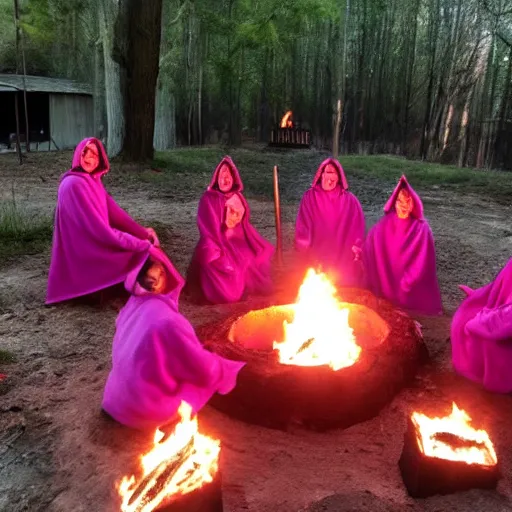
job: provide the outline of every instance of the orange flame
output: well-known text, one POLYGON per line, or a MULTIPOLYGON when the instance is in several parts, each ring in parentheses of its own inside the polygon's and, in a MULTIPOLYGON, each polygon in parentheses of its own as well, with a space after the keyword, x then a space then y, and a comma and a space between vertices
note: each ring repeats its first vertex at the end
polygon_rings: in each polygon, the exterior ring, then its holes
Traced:
POLYGON ((141 458, 143 474, 139 482, 136 482, 135 476, 124 477, 117 488, 122 499, 121 512, 151 512, 172 495, 181 495, 189 493, 212 481, 218 469, 218 458, 220 451, 220 441, 212 439, 199 433, 198 428, 197 417, 191 418, 192 409, 189 404, 182 402, 178 411, 181 418, 174 431, 168 438, 164 439, 165 434, 157 428, 154 438, 154 446, 152 450, 141 458), (169 473, 168 467, 176 466, 169 473), (166 471, 170 474, 166 477, 166 471))
POLYGON ((453 403, 451 415, 441 418, 430 418, 420 412, 414 412, 411 418, 417 429, 419 447, 426 456, 455 461, 462 461, 468 464, 477 464, 487 466, 493 466, 497 464, 497 457, 492 443, 486 431, 474 429, 470 424, 471 419, 465 411, 460 409, 453 403), (461 440, 461 446, 451 446, 445 437, 451 435, 461 440))
POLYGON ((293 127, 292 116, 292 111, 287 111, 285 115, 283 117, 281 121, 280 126, 282 128, 291 128, 293 127))
POLYGON ((284 341, 279 342, 274 341, 273 346, 279 353, 279 361, 284 364, 290 364, 304 366, 312 366, 329 365, 334 371, 353 365, 358 359, 362 348, 357 344, 348 320, 349 314, 349 309, 341 307, 340 303, 335 296, 336 290, 325 274, 317 273, 310 267, 307 272, 299 291, 297 302, 293 305, 294 317, 292 322, 284 321, 284 341))

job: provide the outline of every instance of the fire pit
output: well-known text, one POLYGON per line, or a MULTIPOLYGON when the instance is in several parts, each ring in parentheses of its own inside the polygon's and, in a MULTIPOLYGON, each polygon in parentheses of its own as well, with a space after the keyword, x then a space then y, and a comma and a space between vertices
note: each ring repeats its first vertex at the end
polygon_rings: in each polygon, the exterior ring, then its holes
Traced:
POLYGON ((344 289, 337 293, 325 277, 310 270, 300 290, 297 304, 271 305, 262 309, 252 310, 241 316, 232 315, 221 321, 198 328, 197 333, 209 349, 230 359, 247 361, 246 365, 239 374, 236 388, 229 395, 215 395, 210 403, 221 411, 244 421, 282 430, 295 423, 319 430, 348 426, 374 417, 413 375, 426 351, 418 325, 404 313, 364 290, 344 289))
POLYGON ((311 131, 304 129, 299 126, 294 124, 292 119, 293 115, 292 111, 288 111, 283 117, 279 125, 272 129, 270 137, 269 145, 275 147, 305 148, 309 148, 311 143, 311 131))
POLYGON ((222 512, 221 474, 217 467, 220 449, 220 442, 198 433, 197 417, 191 418, 191 407, 183 401, 179 410, 180 421, 171 434, 166 434, 160 430, 155 431, 154 448, 140 459, 143 471, 141 478, 137 481, 135 476, 123 478, 118 489, 122 499, 121 512, 222 512))
POLYGON ((404 447, 399 463, 403 480, 410 495, 416 498, 422 498, 437 494, 446 494, 476 488, 495 489, 500 476, 497 458, 493 445, 486 431, 474 429, 469 423, 471 419, 465 411, 461 410, 453 403, 452 414, 443 418, 431 418, 415 411, 409 419, 404 441, 404 447))

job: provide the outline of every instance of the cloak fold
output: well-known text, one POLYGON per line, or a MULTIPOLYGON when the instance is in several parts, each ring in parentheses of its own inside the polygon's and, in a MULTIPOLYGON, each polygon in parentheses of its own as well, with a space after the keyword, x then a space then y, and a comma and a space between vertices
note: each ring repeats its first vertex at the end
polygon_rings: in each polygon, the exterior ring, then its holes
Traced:
POLYGON ((471 291, 463 301, 453 317, 451 327, 452 360, 455 370, 466 378, 479 383, 491 391, 501 393, 512 393, 512 374, 510 370, 512 366, 512 258, 497 276, 494 281, 481 288, 471 291))

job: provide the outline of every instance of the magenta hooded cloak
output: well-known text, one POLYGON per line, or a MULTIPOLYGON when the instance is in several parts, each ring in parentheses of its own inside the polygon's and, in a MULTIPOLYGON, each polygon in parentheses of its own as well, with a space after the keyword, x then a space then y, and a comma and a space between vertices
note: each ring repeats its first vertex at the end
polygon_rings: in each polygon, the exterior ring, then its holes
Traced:
POLYGON ((423 206, 420 198, 403 175, 384 208, 385 214, 369 232, 364 245, 363 258, 368 288, 377 295, 385 298, 401 308, 421 314, 430 315, 442 314, 442 303, 436 271, 436 259, 433 234, 428 223, 423 214, 423 206), (407 219, 401 219, 396 215, 395 204, 401 188, 407 189, 413 201, 413 210, 407 219))
POLYGON ((81 141, 75 151, 71 169, 61 177, 55 214, 52 253, 48 279, 47 304, 54 303, 89 294, 122 282, 130 271, 146 259, 151 244, 145 229, 134 221, 125 211, 121 209, 105 189, 102 182, 102 176, 109 171, 109 162, 102 143, 93 137, 81 141), (80 160, 83 149, 90 142, 94 142, 98 147, 100 159, 99 170, 89 174, 80 169, 80 160))
POLYGON ((209 185, 199 202, 197 221, 200 237, 192 258, 187 275, 187 290, 196 300, 214 303, 229 303, 239 301, 245 293, 252 294, 265 294, 272 291, 271 270, 271 260, 274 250, 273 245, 263 238, 250 222, 250 208, 243 194, 243 184, 238 171, 230 157, 224 157, 215 170, 209 185), (224 225, 227 199, 236 194, 244 206, 245 212, 241 221, 232 231, 228 238, 224 225), (233 178, 233 186, 230 192, 224 193, 218 189, 218 175, 223 164, 229 165, 233 178))
POLYGON ((365 222, 363 210, 358 200, 348 189, 348 184, 342 167, 338 161, 332 158, 328 158, 320 164, 313 180, 311 188, 306 191, 300 203, 296 222, 295 241, 295 248, 300 254, 299 259, 302 265, 307 266, 320 267, 334 278, 337 284, 343 286, 356 286, 360 285, 361 273, 360 264, 355 260, 356 254, 353 248, 360 246, 364 240, 365 230, 365 222), (339 183, 333 191, 323 191, 321 184, 321 176, 327 164, 331 164, 337 169, 339 176, 339 183))
POLYGON ((455 370, 466 378, 479 383, 492 392, 505 393, 512 393, 512 258, 497 276, 494 281, 483 287, 473 291, 466 287, 461 287, 468 295, 454 315, 451 326, 452 359, 455 370))
POLYGON ((107 380, 102 405, 103 409, 118 422, 130 427, 140 429, 154 429, 170 421, 177 411, 182 400, 190 404, 194 412, 199 411, 216 392, 227 394, 235 387, 237 374, 245 363, 228 360, 205 349, 197 338, 194 329, 185 317, 178 312, 178 297, 184 282, 182 278, 162 251, 153 247, 150 254, 164 263, 171 279, 171 290, 164 294, 157 295, 147 291, 137 283, 136 278, 143 264, 131 271, 125 282, 125 287, 132 295, 118 315, 112 350, 112 368, 107 380))

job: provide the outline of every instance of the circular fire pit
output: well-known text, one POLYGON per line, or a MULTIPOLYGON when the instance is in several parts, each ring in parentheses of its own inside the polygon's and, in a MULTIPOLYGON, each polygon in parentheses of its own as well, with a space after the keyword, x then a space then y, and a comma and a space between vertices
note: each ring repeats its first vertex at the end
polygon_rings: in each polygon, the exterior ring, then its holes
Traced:
POLYGON ((239 374, 236 388, 227 395, 214 395, 210 403, 219 410, 240 420, 272 428, 285 429, 292 424, 299 424, 315 429, 344 428, 374 417, 414 375, 421 359, 427 355, 421 334, 413 320, 402 311, 396 309, 389 303, 364 290, 344 289, 337 292, 343 307, 349 308, 349 323, 361 352, 355 363, 335 371, 326 364, 319 366, 302 366, 280 363, 278 352, 273 349, 273 340, 282 340, 284 320, 291 320, 294 314, 292 305, 272 306, 262 309, 250 310, 244 315, 231 315, 221 321, 199 327, 197 331, 199 337, 209 349, 227 358, 248 362, 239 374))

